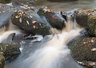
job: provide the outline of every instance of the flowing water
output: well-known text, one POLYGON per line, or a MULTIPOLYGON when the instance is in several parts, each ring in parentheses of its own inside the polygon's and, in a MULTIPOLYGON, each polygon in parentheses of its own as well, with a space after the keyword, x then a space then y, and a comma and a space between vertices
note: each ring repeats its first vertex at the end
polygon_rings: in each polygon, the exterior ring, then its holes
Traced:
MULTIPOLYGON (((67 43, 78 36, 80 36, 80 32, 85 29, 79 27, 74 19, 74 21, 69 20, 71 19, 69 15, 69 19, 68 22, 64 23, 66 24, 66 27, 58 34, 47 36, 46 36, 40 41, 41 40, 34 42, 34 40, 30 41, 25 41, 27 42, 23 41, 21 42, 21 46, 20 50, 22 50, 20 56, 14 61, 10 63, 6 64, 5 68, 84 68, 80 66, 74 61, 74 60, 71 56, 70 48, 69 50, 67 44, 67 43)), ((56 2, 52 3, 54 2, 49 2, 45 1, 44 3, 38 4, 38 3, 34 5, 36 7, 47 6, 52 9, 57 11, 60 10, 58 11, 62 10, 60 11, 70 10, 76 8, 81 8, 86 9, 95 8, 96 4, 96 0, 77 0, 79 1, 69 2, 56 2)))
POLYGON ((32 3, 30 2, 35 0, 19 0, 22 2, 29 5, 30 4, 32 6, 39 7, 39 8, 43 6, 46 6, 51 9, 57 11, 61 11, 59 10, 64 11, 66 11, 78 8, 79 9, 87 9, 96 8, 96 0, 82 0, 72 1, 68 1, 66 0, 66 3, 65 1, 63 2, 50 2, 46 0, 36 0, 36 2, 32 3))
POLYGON ((39 2, 34 5, 37 6, 39 5, 39 7, 44 6, 46 6, 56 11, 61 11, 59 10, 64 11, 68 10, 66 11, 74 9, 75 8, 76 10, 76 8, 80 9, 78 8, 83 9, 85 9, 96 8, 96 0, 78 0, 76 1, 63 2, 49 2, 47 1, 43 2, 39 2))
POLYGON ((61 32, 61 33, 53 35, 45 36, 44 39, 40 40, 42 41, 37 42, 33 42, 33 40, 31 41, 27 41, 27 43, 25 42, 24 44, 24 42, 21 44, 23 49, 21 55, 14 61, 8 64, 7 64, 5 68, 84 68, 82 67, 74 61, 75 60, 71 57, 71 53, 69 48, 68 50, 67 43, 78 36, 80 36, 80 32, 85 29, 81 28, 79 28, 78 25, 77 25, 75 20, 73 21, 69 20, 72 18, 70 16, 72 15, 69 15, 68 20, 69 21, 65 23, 66 25, 66 26, 61 32))

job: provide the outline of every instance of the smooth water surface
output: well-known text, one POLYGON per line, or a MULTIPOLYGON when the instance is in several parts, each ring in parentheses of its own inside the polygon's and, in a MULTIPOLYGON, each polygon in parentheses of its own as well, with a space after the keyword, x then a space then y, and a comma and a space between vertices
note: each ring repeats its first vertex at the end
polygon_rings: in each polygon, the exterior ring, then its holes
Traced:
POLYGON ((62 10, 62 11, 76 9, 76 8, 85 9, 96 8, 96 0, 77 0, 79 1, 75 1, 63 2, 50 2, 46 1, 42 2, 41 1, 35 4, 35 6, 38 6, 39 4, 39 7, 44 6, 46 6, 50 8, 55 10, 56 11, 60 10, 58 11, 62 10))

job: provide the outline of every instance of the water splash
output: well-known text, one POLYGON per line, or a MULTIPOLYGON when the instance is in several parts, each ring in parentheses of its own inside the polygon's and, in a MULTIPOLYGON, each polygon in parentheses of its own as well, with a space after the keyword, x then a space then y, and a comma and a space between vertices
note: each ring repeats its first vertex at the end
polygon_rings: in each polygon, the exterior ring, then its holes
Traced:
POLYGON ((1 32, 0 37, 0 43, 8 43, 12 42, 12 39, 15 34, 20 34, 20 32, 18 31, 12 30, 8 30, 10 31, 1 32))

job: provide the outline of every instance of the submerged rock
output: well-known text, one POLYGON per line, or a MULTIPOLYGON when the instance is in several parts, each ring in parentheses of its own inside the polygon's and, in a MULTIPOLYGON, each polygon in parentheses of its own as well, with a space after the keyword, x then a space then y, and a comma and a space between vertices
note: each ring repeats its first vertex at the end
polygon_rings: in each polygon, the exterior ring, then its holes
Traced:
POLYGON ((5 59, 3 55, 0 53, 0 68, 4 68, 5 63, 5 59))
POLYGON ((0 44, 0 51, 4 56, 6 61, 11 61, 17 58, 20 53, 19 46, 14 44, 0 44))
POLYGON ((12 16, 11 17, 12 23, 17 26, 21 29, 30 34, 34 34, 32 35, 36 34, 39 35, 37 34, 42 35, 46 35, 50 34, 50 30, 49 32, 50 28, 50 26, 49 26, 44 22, 43 22, 38 19, 38 15, 34 14, 36 13, 24 11, 20 10, 21 11, 14 12, 12 16), (36 18, 36 16, 37 16, 37 17, 36 18))
POLYGON ((96 38, 94 37, 90 38, 92 37, 85 37, 83 38, 84 37, 77 39, 69 43, 68 46, 71 50, 73 58, 77 61, 85 63, 83 65, 87 66, 88 67, 92 66, 90 67, 95 66, 96 66, 96 64, 93 64, 91 65, 92 62, 96 63, 96 38), (91 62, 91 63, 90 64, 90 62, 91 62))

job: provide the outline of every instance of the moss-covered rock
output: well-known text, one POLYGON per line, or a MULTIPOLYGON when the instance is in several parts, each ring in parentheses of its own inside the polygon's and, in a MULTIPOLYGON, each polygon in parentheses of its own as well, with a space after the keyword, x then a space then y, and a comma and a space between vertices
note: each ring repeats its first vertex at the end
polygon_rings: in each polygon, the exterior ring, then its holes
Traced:
POLYGON ((4 68, 5 63, 5 59, 3 55, 0 53, 0 68, 4 68))
MULTIPOLYGON (((77 39, 69 43, 68 45, 71 50, 73 58, 77 61, 83 62, 87 61, 86 62, 92 61, 90 62, 96 62, 96 38, 94 37, 90 38, 89 36, 89 38, 85 37, 84 39, 83 37, 78 39, 77 39)), ((89 66, 90 66, 89 62, 88 65, 89 66)), ((95 64, 95 66, 96 66, 96 65, 95 64)))
POLYGON ((4 56, 6 61, 11 61, 17 58, 17 57, 20 53, 19 46, 14 44, 0 44, 0 51, 4 56))
POLYGON ((86 30, 87 30, 89 35, 92 36, 96 36, 96 10, 95 9, 91 10, 92 9, 88 10, 78 10, 76 16, 76 20, 78 24, 82 27, 86 28, 86 30))
POLYGON ((91 15, 93 16, 89 16, 88 20, 89 30, 89 34, 92 35, 96 36, 96 15, 91 15))
POLYGON ((39 21, 39 19, 35 17, 35 14, 31 12, 28 12, 20 10, 21 11, 14 12, 12 16, 11 17, 12 23, 19 27, 21 29, 28 33, 33 34, 46 35, 50 34, 50 30, 49 32, 50 28, 51 27, 46 24, 46 23, 39 21))
POLYGON ((82 27, 88 28, 88 15, 83 13, 79 14, 76 14, 76 20, 78 24, 82 27))

